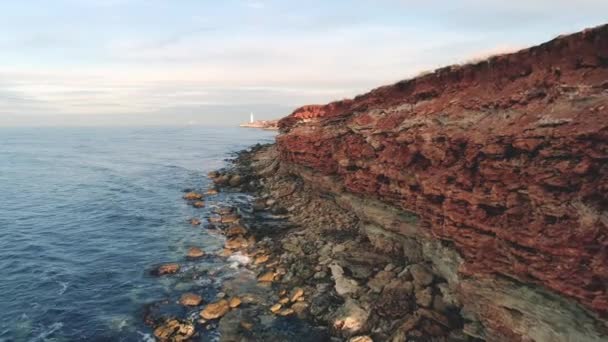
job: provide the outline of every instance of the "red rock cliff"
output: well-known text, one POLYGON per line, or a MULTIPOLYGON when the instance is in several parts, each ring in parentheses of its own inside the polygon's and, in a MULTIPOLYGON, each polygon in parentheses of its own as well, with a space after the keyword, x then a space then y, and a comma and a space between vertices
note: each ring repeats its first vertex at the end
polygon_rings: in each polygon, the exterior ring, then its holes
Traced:
MULTIPOLYGON (((605 325, 608 307, 608 25, 564 37, 512 54, 494 57, 473 65, 447 67, 428 75, 379 88, 353 99, 317 106, 302 107, 279 122, 282 133, 276 140, 282 162, 306 168, 320 175, 333 176, 346 192, 376 199, 420 216, 422 235, 452 244, 464 261, 458 270, 462 276, 483 277, 502 277, 523 283, 535 284, 581 305, 605 325)), ((499 330, 504 328, 490 319, 488 324, 499 330)))

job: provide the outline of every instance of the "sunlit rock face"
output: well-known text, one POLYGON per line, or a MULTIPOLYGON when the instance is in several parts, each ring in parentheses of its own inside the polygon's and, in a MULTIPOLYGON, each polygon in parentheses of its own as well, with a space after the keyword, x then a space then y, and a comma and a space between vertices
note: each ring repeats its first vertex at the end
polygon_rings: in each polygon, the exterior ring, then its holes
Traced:
POLYGON ((282 166, 354 210, 367 223, 370 240, 381 250, 413 259, 431 260, 435 271, 447 279, 473 322, 467 329, 470 334, 493 340, 602 340, 607 329, 608 302, 608 25, 559 38, 538 46, 471 65, 448 67, 418 78, 379 88, 353 99, 301 108, 279 122, 281 132, 276 141, 282 166))

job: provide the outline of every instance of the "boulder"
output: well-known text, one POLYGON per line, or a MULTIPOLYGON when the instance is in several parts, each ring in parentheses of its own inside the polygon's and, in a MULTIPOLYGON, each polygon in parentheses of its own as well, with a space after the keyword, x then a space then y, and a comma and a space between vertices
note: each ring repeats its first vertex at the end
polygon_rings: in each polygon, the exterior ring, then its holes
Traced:
POLYGON ((198 306, 202 302, 202 298, 200 295, 193 293, 184 293, 186 294, 182 294, 179 301, 181 305, 188 306, 198 306))
POLYGON ((230 306, 228 300, 223 299, 214 303, 208 304, 200 313, 201 317, 206 320, 211 320, 219 318, 223 316, 230 310, 230 306))

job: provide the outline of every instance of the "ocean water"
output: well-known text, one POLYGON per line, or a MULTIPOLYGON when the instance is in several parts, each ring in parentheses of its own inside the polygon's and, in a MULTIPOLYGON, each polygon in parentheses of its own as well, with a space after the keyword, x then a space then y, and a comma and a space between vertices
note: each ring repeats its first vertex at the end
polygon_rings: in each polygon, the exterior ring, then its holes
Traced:
MULTIPOLYGON (((145 304, 173 296, 176 291, 211 284, 214 280, 194 279, 189 282, 167 278, 155 278, 148 275, 149 268, 158 263, 176 261, 183 262, 187 247, 195 245, 212 252, 221 248, 221 238, 206 231, 203 227, 193 228, 186 220, 194 216, 204 219, 211 208, 197 210, 187 205, 181 198, 183 188, 206 189, 211 183, 206 177, 207 172, 226 165, 225 159, 231 157, 233 153, 256 143, 272 142, 275 132, 237 128, 208 128, 192 126, 164 128, 0 128, 0 341, 134 341, 150 339, 151 330, 142 324, 142 311, 145 304)), ((212 258, 194 267, 222 268, 226 262, 212 258)), ((238 195, 220 194, 218 200, 239 200, 238 195)))

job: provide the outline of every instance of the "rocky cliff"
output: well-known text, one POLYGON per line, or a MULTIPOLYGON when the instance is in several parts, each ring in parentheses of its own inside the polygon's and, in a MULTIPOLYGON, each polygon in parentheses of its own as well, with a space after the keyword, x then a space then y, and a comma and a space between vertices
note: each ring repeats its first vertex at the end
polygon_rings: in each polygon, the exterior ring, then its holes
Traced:
POLYGON ((606 339, 608 309, 608 25, 567 36, 513 54, 497 56, 476 64, 446 67, 427 75, 379 88, 353 99, 301 108, 279 122, 281 130, 276 142, 281 166, 355 213, 361 221, 360 228, 378 250, 398 258, 428 261, 458 294, 467 323, 464 329, 468 334, 493 341, 510 340, 559 341, 598 341, 606 339))

